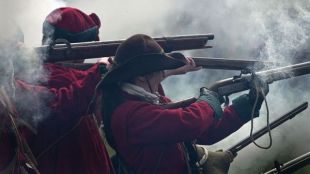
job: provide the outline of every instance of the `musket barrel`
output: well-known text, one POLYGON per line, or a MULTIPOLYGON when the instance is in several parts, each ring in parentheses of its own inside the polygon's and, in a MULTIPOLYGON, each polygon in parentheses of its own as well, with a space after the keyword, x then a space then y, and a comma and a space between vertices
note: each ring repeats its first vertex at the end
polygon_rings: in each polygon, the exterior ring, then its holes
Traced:
MULTIPOLYGON (((258 76, 262 78, 261 79, 266 81, 269 84, 273 83, 272 82, 290 78, 307 74, 310 74, 310 61, 302 63, 296 64, 295 64, 273 69, 261 71, 254 73, 258 76)), ((247 90, 249 89, 249 83, 252 79, 252 75, 251 74, 248 74, 244 75, 240 76, 242 77, 224 79, 216 82, 207 88, 216 92, 220 95, 223 96, 227 96, 231 94, 247 90)))
POLYGON ((300 63, 299 64, 295 64, 278 68, 268 70, 264 71, 257 72, 256 74, 262 76, 264 80, 266 80, 267 83, 272 83, 272 82, 284 79, 290 78, 295 76, 299 76, 303 75, 308 74, 310 73, 310 61, 306 62, 300 63))
MULTIPOLYGON (((308 102, 305 102, 284 115, 277 119, 271 123, 270 124, 270 130, 271 130, 277 127, 288 120, 293 118, 294 117, 298 114, 305 110, 308 106, 308 102)), ((231 153, 235 154, 242 149, 251 143, 252 143, 252 141, 251 137, 247 137, 235 145, 229 148, 228 151, 233 152, 231 153)), ((253 139, 255 140, 259 138, 268 132, 268 127, 266 126, 253 134, 253 139)))
POLYGON ((209 34, 205 35, 196 35, 186 36, 168 37, 158 38, 154 38, 157 42, 165 51, 165 52, 169 52, 174 51, 181 50, 200 49, 207 48, 206 45, 208 40, 212 40, 214 39, 214 35, 212 34, 209 34))
POLYGON ((267 172, 263 173, 264 174, 290 174, 296 171, 301 168, 310 164, 310 152, 307 153, 302 155, 282 165, 281 165, 277 168, 275 168, 267 172))
MULTIPOLYGON (((269 84, 275 81, 276 81, 289 78, 296 76, 302 76, 300 75, 310 74, 310 61, 306 62, 287 66, 258 72, 254 74, 259 76, 269 84)), ((249 83, 252 79, 252 75, 250 74, 245 74, 247 75, 238 76, 231 78, 221 80, 209 86, 208 87, 209 90, 216 92, 221 96, 227 96, 231 94, 247 90, 250 88, 249 83)), ((193 101, 196 101, 193 99, 189 99, 191 100, 185 100, 181 102, 167 104, 166 108, 177 108, 178 106, 183 107, 184 107, 184 103, 190 104, 192 100, 193 101), (180 105, 177 104, 180 103, 180 105)))
POLYGON ((273 62, 264 61, 252 60, 235 59, 227 58, 222 58, 202 57, 193 57, 193 59, 194 61, 197 66, 201 66, 205 68, 211 69, 215 69, 234 70, 242 70, 246 68, 254 70, 257 70, 262 69, 268 67, 268 68, 271 67, 279 66, 281 65, 273 62))
MULTIPOLYGON (((261 69, 266 67, 277 66, 278 66, 276 63, 263 61, 249 60, 236 59, 222 58, 202 57, 192 57, 195 62, 197 66, 202 66, 203 68, 210 69, 214 69, 235 70, 242 70, 246 68, 252 69, 255 70, 261 69)), ((63 65, 70 67, 84 70, 85 69, 89 68, 92 64, 93 63, 63 63, 63 65)))
MULTIPOLYGON (((57 44, 53 46, 47 46, 47 45, 40 47, 35 48, 35 51, 40 55, 48 62, 53 62, 71 60, 95 58, 114 56, 118 47, 124 40, 117 40, 119 41, 91 42, 75 43, 57 44)), ((154 40, 158 42, 158 44, 162 46, 165 52, 169 52, 173 51, 184 50, 198 49, 211 48, 206 45, 209 40, 214 40, 214 34, 202 34, 200 35, 192 35, 180 36, 168 37, 154 38, 154 40)))

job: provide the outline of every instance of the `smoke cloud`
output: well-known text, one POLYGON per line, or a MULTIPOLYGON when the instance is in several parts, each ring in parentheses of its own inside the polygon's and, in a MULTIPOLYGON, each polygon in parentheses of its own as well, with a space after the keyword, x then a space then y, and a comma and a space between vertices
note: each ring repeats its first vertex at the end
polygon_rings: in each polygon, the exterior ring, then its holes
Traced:
POLYGON ((37 46, 41 45, 42 33, 42 25, 45 18, 50 12, 56 8, 67 5, 66 3, 58 0, 31 0, 27 1, 19 0, 13 0, 9 1, 0 1, 1 14, 4 19, 8 16, 12 19, 16 21, 16 22, 20 27, 24 33, 25 38, 25 42, 27 46, 37 46))
MULTIPOLYGON (((275 0, 266 1, 226 0, 222 1, 200 0, 193 1, 189 0, 173 0, 167 1, 163 0, 149 1, 139 0, 125 1, 117 0, 113 1, 101 0, 88 1, 84 0, 57 1, 49 0, 32 0, 28 1, 15 0, 11 1, 1 1, 0 7, 4 7, 1 11, 1 16, 11 15, 21 27, 24 32, 26 45, 37 46, 41 43, 42 24, 46 15, 56 8, 62 6, 70 6, 78 8, 87 13, 96 13, 102 21, 102 27, 99 32, 102 40, 124 39, 135 33, 143 33, 158 37, 162 36, 211 33, 215 33, 215 40, 208 43, 215 47, 211 49, 183 52, 187 55, 194 56, 227 57, 246 59, 252 59, 291 63, 309 61, 310 33, 310 5, 309 0, 298 0, 294 1, 288 0, 279 1, 275 0)), ((309 108, 301 114, 272 131, 273 139, 273 147, 268 150, 263 150, 251 145, 242 150, 232 164, 229 173, 233 174, 242 173, 257 173, 265 171, 272 167, 273 160, 284 162, 309 151, 310 140, 309 136, 310 128, 307 124, 309 120, 309 108)), ((304 101, 309 101, 309 75, 304 76, 278 82, 270 85, 270 91, 267 97, 272 121, 304 101)), ((168 78, 164 83, 167 95, 176 100, 196 96, 200 87, 209 85, 218 80, 240 74, 236 71, 210 70, 202 70, 181 76, 168 78)), ((223 141, 209 147, 211 149, 226 149, 235 143, 249 135, 250 125, 246 124, 238 131, 223 141)), ((261 117, 255 120, 255 129, 261 128, 266 122, 266 111, 263 107, 261 117)), ((268 137, 263 137, 257 142, 261 144, 268 144, 268 137)), ((309 173, 310 170, 308 166, 298 173, 309 173)), ((235 94, 232 98, 241 94, 235 94)))
MULTIPOLYGON (((1 1, 0 4, 0 56, 1 86, 5 87, 7 93, 15 103, 19 111, 26 111, 20 113, 20 117, 35 127, 37 123, 47 116, 49 111, 48 107, 46 105, 46 100, 50 97, 50 93, 39 93, 20 90, 19 86, 15 88, 15 84, 13 78, 25 81, 31 84, 35 84, 43 82, 47 79, 48 74, 43 67, 43 59, 35 54, 31 46, 37 44, 33 39, 37 38, 39 43, 41 35, 39 34, 42 26, 36 24, 42 23, 43 19, 39 20, 37 19, 38 15, 36 15, 39 9, 45 9, 37 7, 47 5, 56 6, 60 2, 48 1, 26 1, 14 0, 12 1, 1 1), (29 105, 31 102, 31 108, 29 105), (26 113, 32 113, 29 115, 26 113)), ((51 9, 46 9, 46 12, 41 12, 42 16, 38 16, 40 18, 51 9)))
MULTIPOLYGON (((206 30, 215 33, 215 40, 211 44, 216 46, 211 50, 195 52, 191 52, 191 55, 204 55, 216 57, 229 57, 246 58, 279 62, 293 63, 305 61, 310 61, 309 56, 310 22, 309 18, 310 12, 309 1, 263 1, 227 1, 218 2, 206 1, 195 1, 195 4, 189 1, 183 1, 177 5, 174 13, 179 15, 171 17, 169 25, 167 27, 170 35, 175 31, 179 31, 185 33, 202 33, 206 30)), ((265 171, 272 167, 274 160, 285 162, 309 151, 310 137, 306 136, 310 131, 309 127, 305 123, 309 122, 309 109, 291 120, 272 131, 273 139, 273 145, 271 149, 263 150, 253 145, 251 145, 240 151, 238 156, 232 164, 230 173, 257 173, 265 171)), ((278 82, 270 85, 270 92, 267 98, 269 105, 271 120, 273 120, 284 114, 304 101, 309 101, 309 75, 305 76, 278 82)), ((216 80, 238 74, 238 72, 228 72, 209 70, 190 74, 185 77, 179 77, 167 80, 167 86, 174 84, 184 89, 175 92, 176 86, 171 86, 170 90, 174 91, 173 95, 182 96, 181 94, 189 95, 196 92, 198 88, 202 85, 210 84, 216 80), (189 87, 188 84, 196 84, 189 87), (201 84, 204 80, 205 84, 201 84)), ((250 124, 247 124, 238 131, 226 139, 210 147, 212 149, 226 149, 249 135, 250 124)), ((260 118, 255 120, 255 128, 257 129, 266 125, 266 110, 264 107, 260 118)), ((266 136, 257 141, 260 144, 267 145, 269 140, 266 136)), ((308 167, 301 170, 300 173, 308 173, 310 170, 308 167)))

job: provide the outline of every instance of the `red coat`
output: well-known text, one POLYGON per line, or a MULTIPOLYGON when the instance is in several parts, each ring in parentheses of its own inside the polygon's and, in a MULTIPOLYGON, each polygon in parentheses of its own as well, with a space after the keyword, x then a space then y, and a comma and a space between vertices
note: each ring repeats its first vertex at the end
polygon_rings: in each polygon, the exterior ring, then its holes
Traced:
POLYGON ((99 70, 97 69, 98 67, 98 65, 93 66, 92 68, 86 71, 77 70, 77 69, 70 68, 55 64, 47 63, 45 64, 44 63, 44 68, 45 68, 48 74, 48 80, 45 85, 44 83, 43 85, 48 87, 51 88, 58 88, 67 86, 76 81, 83 80, 87 74, 92 72, 93 70, 93 73, 97 74, 99 70))
MULTIPOLYGON (((180 144, 180 142, 198 139, 200 144, 212 144, 224 138, 242 126, 243 124, 234 109, 230 106, 225 109, 222 117, 219 121, 214 118, 214 112, 210 106, 205 101, 196 102, 185 108, 171 109, 164 109, 159 106, 140 101, 131 96, 126 96, 126 100, 113 112, 111 123, 112 131, 118 151, 129 167, 137 173, 145 174, 154 173, 155 168, 159 162, 157 173, 166 174, 176 174, 187 173, 186 163, 183 150, 180 144)), ((165 101, 170 101, 166 97, 165 101)))
MULTIPOLYGON (((25 166, 25 158, 24 154, 16 154, 17 147, 16 143, 15 134, 14 134, 12 129, 11 129, 7 127, 5 128, 0 130, 0 139, 1 137, 0 144, 0 173, 2 172, 15 171, 14 174, 19 174, 21 171, 19 167, 24 166, 25 166), (20 165, 20 166, 16 165, 17 163, 18 161, 20 165)), ((20 124, 19 128, 19 132, 22 137, 23 140, 29 140, 35 135, 25 126, 20 124)))
MULTIPOLYGON (((39 164, 38 168, 41 174, 53 174, 58 173, 73 174, 84 173, 82 174, 115 173, 107 152, 98 131, 98 127, 92 116, 87 114, 88 105, 93 96, 96 85, 100 79, 99 67, 96 65, 86 71, 80 71, 62 67, 55 65, 48 65, 51 73, 47 85, 43 86, 35 86, 29 85, 21 81, 17 81, 17 96, 27 92, 31 94, 39 95, 47 92, 51 93, 52 98, 45 98, 49 108, 48 116, 39 122, 37 126, 37 133, 36 137, 28 141, 30 147, 39 164)), ((28 113, 32 114, 32 106, 38 108, 37 105, 27 103, 25 108, 20 107, 18 111, 23 114, 28 113)), ((7 146, 8 143, 2 145, 7 146)))
POLYGON ((15 155, 15 148, 14 150, 15 143, 13 143, 10 136, 9 129, 5 128, 2 128, 0 131, 0 167, 0 172, 6 169, 10 163, 13 159, 15 155))
MULTIPOLYGON (((15 102, 11 97, 12 111, 12 117, 14 121, 14 125, 17 125, 18 132, 14 129, 12 119, 5 113, 0 113, 0 120, 1 118, 0 125, 1 123, 0 130, 0 173, 4 172, 5 173, 12 172, 17 174, 22 172, 21 168, 25 166, 25 162, 27 162, 25 156, 21 151, 23 149, 27 151, 27 148, 23 147, 18 145, 17 137, 20 136, 21 144, 25 144, 29 141, 33 140, 35 136, 35 132, 31 126, 23 119, 20 116, 16 111, 17 111, 14 104, 15 102)), ((15 91, 20 91, 18 83, 16 83, 17 90, 15 91)), ((29 106, 29 102, 23 102, 29 106)), ((29 156, 29 153, 26 154, 29 156)))
POLYGON ((101 78, 98 63, 94 66, 86 71, 82 71, 51 64, 45 65, 50 72, 50 77, 48 81, 48 86, 56 95, 57 100, 52 104, 53 112, 50 116, 49 120, 42 123, 38 128, 38 137, 34 145, 36 155, 40 155, 38 160, 39 162, 39 169, 42 174, 52 173, 80 174, 115 173, 109 157, 98 130, 98 125, 92 115, 88 115, 87 112, 88 106, 94 94, 95 87, 101 78), (52 143, 56 143, 50 150, 46 151, 52 143))

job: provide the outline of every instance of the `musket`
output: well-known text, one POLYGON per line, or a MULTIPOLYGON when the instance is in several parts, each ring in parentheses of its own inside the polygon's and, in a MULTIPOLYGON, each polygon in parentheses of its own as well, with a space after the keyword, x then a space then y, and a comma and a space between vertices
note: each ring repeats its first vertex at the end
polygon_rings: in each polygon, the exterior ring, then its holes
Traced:
POLYGON ((307 152, 307 153, 300 156, 292 160, 287 162, 288 163, 281 164, 277 161, 275 161, 275 168, 267 172, 261 174, 290 174, 310 164, 310 152, 307 152))
MULTIPOLYGON (((221 58, 201 57, 192 57, 197 67, 198 66, 202 66, 204 68, 209 69, 213 69, 234 70, 241 70, 245 69, 258 70, 266 68, 275 67, 281 65, 280 63, 275 63, 267 61, 249 60, 237 59, 225 58, 221 58)), ((61 63, 61 65, 77 69, 84 70, 89 68, 94 65, 92 64, 94 63, 61 63)))
MULTIPOLYGON (((229 151, 233 153, 233 154, 237 154, 238 150, 239 151, 251 143, 255 140, 259 138, 265 134, 269 131, 267 126, 255 132, 252 136, 252 137, 248 137, 242 140, 236 144, 227 149, 229 151), (253 138, 253 141, 252 139, 253 138)), ((277 127, 288 120, 293 118, 298 114, 305 110, 308 106, 308 102, 304 102, 304 103, 293 109, 284 115, 270 123, 270 130, 271 130, 277 127)))
MULTIPOLYGON (((250 72, 250 74, 248 70, 242 70, 240 75, 232 78, 221 80, 216 82, 212 85, 206 88, 212 91, 217 92, 219 96, 225 96, 227 100, 230 94, 236 93, 250 89, 250 83, 255 75, 256 76, 263 80, 268 84, 281 80, 303 75, 310 73, 310 61, 286 66, 267 70, 256 72, 250 72)), ((167 109, 172 108, 184 107, 198 100, 194 97, 181 101, 164 105, 162 106, 167 109)))
MULTIPOLYGON (((72 60, 95 58, 114 56, 118 47, 124 40, 110 41, 103 41, 105 42, 97 41, 89 42, 73 43, 69 43, 68 41, 61 39, 62 40, 57 40, 49 45, 45 45, 40 47, 35 48, 35 51, 44 58, 46 62, 54 62, 72 60)), ((214 34, 202 34, 200 35, 189 35, 179 36, 152 38, 163 48, 166 53, 179 50, 186 50, 197 49, 210 48, 213 46, 206 46, 207 42, 214 39, 214 34)))
POLYGON ((240 70, 247 69, 254 70, 258 70, 266 68, 270 68, 282 65, 279 63, 272 62, 268 61, 248 60, 241 59, 223 58, 201 57, 193 57, 193 59, 196 65, 198 66, 202 66, 203 68, 212 69, 234 70, 240 70))

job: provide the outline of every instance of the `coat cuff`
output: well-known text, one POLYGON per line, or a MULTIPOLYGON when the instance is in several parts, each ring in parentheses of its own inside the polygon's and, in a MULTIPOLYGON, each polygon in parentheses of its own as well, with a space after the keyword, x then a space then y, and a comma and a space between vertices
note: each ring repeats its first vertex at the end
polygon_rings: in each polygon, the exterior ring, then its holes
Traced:
POLYGON ((222 111, 221 105, 217 98, 212 95, 201 95, 198 99, 197 101, 204 101, 208 103, 210 105, 214 112, 215 113, 215 117, 216 119, 220 119, 221 118, 223 114, 223 109, 222 111))

